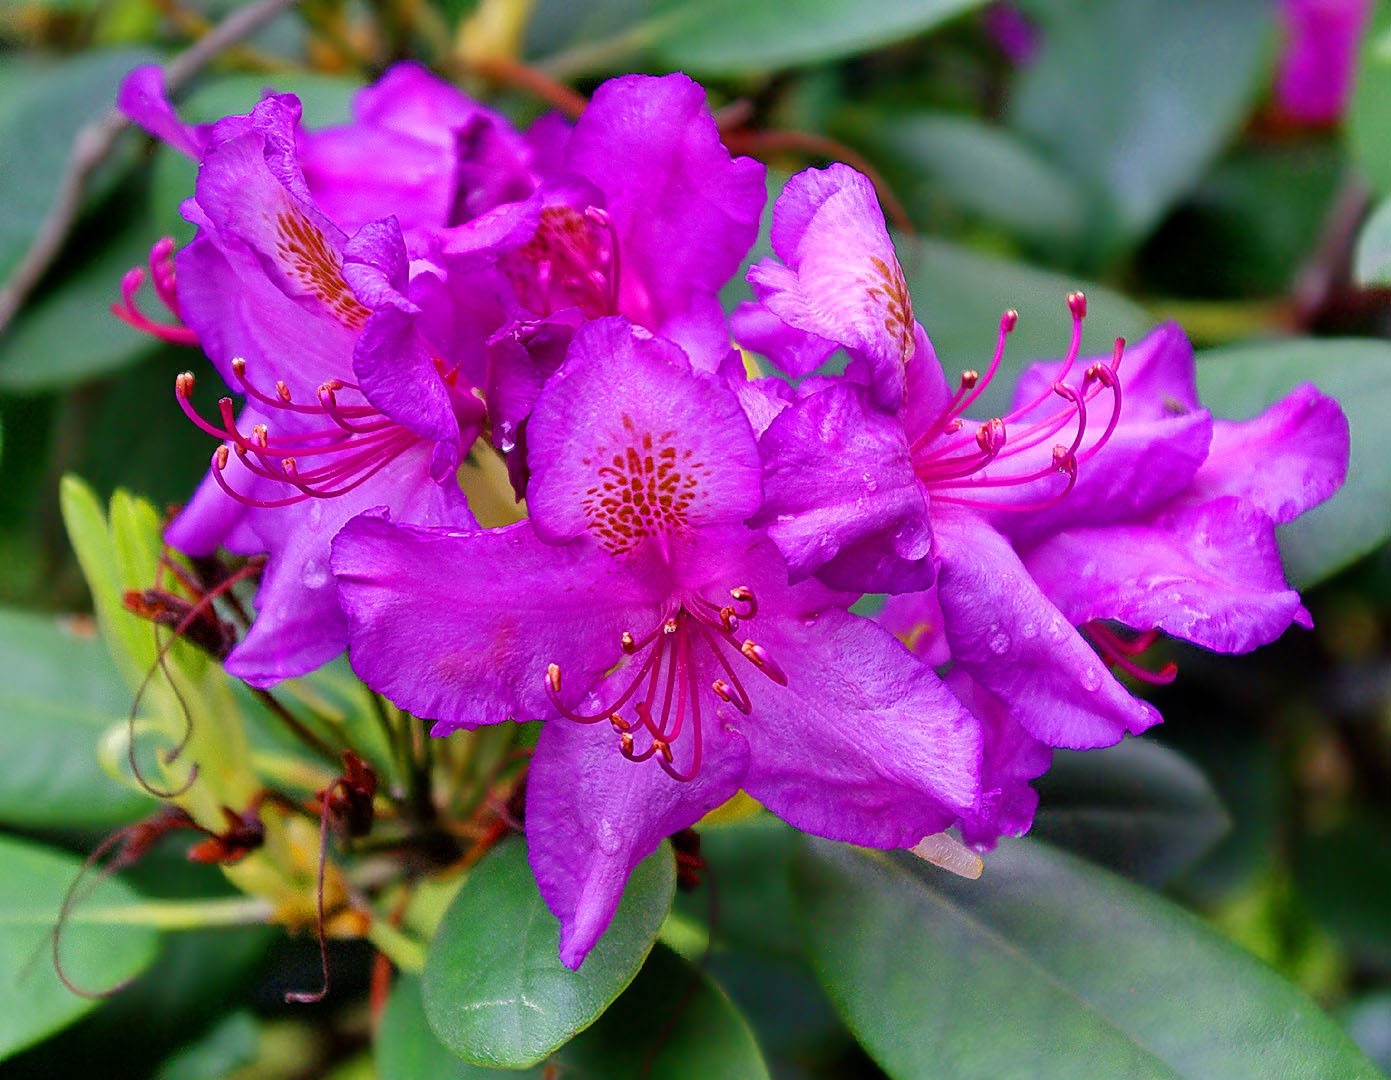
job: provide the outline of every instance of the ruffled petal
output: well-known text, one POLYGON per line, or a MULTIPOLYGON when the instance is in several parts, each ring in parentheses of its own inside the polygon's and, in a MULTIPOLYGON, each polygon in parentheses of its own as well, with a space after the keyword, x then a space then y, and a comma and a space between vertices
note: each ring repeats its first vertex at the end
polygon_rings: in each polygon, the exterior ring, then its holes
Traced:
POLYGON ((752 757, 744 787, 753 797, 801 830, 833 839, 882 848, 909 847, 928 833, 939 831, 976 803, 979 795, 981 728, 930 668, 912 656, 889 633, 871 621, 827 605, 824 590, 812 585, 792 588, 781 598, 765 587, 760 598, 760 613, 748 632, 786 673, 785 687, 754 672, 744 681, 754 709, 739 725, 749 742, 752 757))
POLYGON ((940 560, 937 590, 953 660, 1005 705, 1030 735, 1051 746, 1082 749, 1114 744, 1128 732, 1137 734, 1160 721, 1155 708, 1129 695, 1035 582, 1005 539, 988 524, 968 513, 942 511, 934 514, 934 538, 940 560))
POLYGON ((1236 496, 1282 525, 1329 498, 1342 486, 1347 474, 1349 454, 1349 424, 1338 402, 1306 383, 1257 417, 1243 422, 1216 421, 1210 452, 1183 501, 1194 505, 1224 495, 1236 496))
POLYGON ((1271 520, 1266 514, 1232 495, 1194 506, 1178 506, 1143 523, 1068 530, 1047 539, 1024 554, 1028 571, 1070 621, 1079 624, 1095 619, 1114 619, 1140 631, 1156 627, 1172 635, 1219 652, 1245 652, 1276 639, 1293 621, 1308 622, 1298 596, 1285 582, 1271 520))
POLYGON ((925 494, 915 474, 901 427, 893 417, 867 404, 859 387, 841 383, 804 398, 777 415, 759 440, 759 449, 764 465, 765 503, 752 523, 764 526, 787 560, 793 581, 812 575, 841 554, 855 556, 840 565, 835 587, 874 592, 918 590, 932 585, 931 541, 925 494), (851 580, 857 570, 865 579, 851 580))
POLYGON ((870 180, 847 166, 836 163, 825 170, 809 169, 789 180, 775 206, 772 230, 773 249, 785 266, 765 260, 749 269, 748 278, 757 299, 789 326, 856 351, 866 359, 872 369, 876 399, 885 409, 896 410, 903 399, 906 366, 915 353, 917 334, 910 296, 870 180))
POLYGON ((418 716, 436 721, 435 734, 511 718, 523 720, 557 715, 544 690, 548 664, 561 665, 565 692, 573 700, 622 657, 619 641, 623 631, 654 624, 663 595, 646 590, 638 577, 621 573, 615 561, 585 543, 554 547, 538 540, 528 522, 472 534, 401 527, 379 517, 361 516, 349 523, 334 542, 333 561, 340 597, 351 627, 351 658, 355 669, 367 684, 418 716))
POLYGON ((538 534, 557 543, 587 533, 614 554, 638 551, 650 541, 687 534, 710 525, 745 520, 761 502, 761 465, 751 429, 736 399, 715 376, 691 370, 682 351, 617 317, 588 322, 575 334, 564 367, 549 381, 534 409, 528 431, 530 468, 529 509, 538 534))
POLYGON ((636 321, 655 328, 666 318, 685 310, 692 296, 714 294, 735 272, 756 238, 766 195, 763 164, 749 158, 732 158, 722 141, 702 88, 683 74, 656 77, 631 75, 609 80, 597 89, 569 139, 569 169, 591 181, 601 192, 620 246, 620 310, 636 321))
POLYGON ((181 121, 169 100, 165 86, 163 69, 158 65, 141 65, 130 71, 123 81, 118 92, 117 106, 121 112, 151 135, 162 140, 177 150, 196 161, 201 158, 210 141, 211 129, 207 126, 185 124, 181 121))
MULTIPOLYGON (((742 736, 711 724, 706 732, 702 767, 691 782, 673 780, 652 761, 632 762, 621 756, 616 736, 608 724, 585 725, 563 719, 545 724, 529 768, 526 825, 530 861, 542 895, 562 925, 559 956, 568 967, 576 969, 609 924, 632 869, 669 835, 691 825, 737 792, 748 764, 748 749, 742 736)), ((677 754, 690 753, 679 739, 673 748, 677 754)), ((678 758, 676 766, 684 769, 689 762, 678 758)))
POLYGON ((331 499, 311 499, 288 507, 254 510, 247 519, 269 557, 256 598, 256 616, 249 633, 227 658, 227 672, 261 688, 315 669, 342 652, 348 641, 347 623, 342 612, 330 564, 331 544, 342 525, 369 507, 388 506, 398 518, 423 525, 473 526, 465 498, 452 480, 443 486, 427 479, 430 444, 422 442, 401 452, 393 461, 352 491, 331 499))

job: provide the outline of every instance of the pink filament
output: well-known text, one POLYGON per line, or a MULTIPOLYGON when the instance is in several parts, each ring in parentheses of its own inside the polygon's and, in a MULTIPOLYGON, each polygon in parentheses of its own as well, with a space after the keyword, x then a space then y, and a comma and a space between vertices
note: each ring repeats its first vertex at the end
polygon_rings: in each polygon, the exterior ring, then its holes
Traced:
POLYGON ((693 597, 663 619, 640 640, 624 647, 630 655, 646 652, 623 691, 597 713, 581 713, 562 704, 559 694, 559 668, 553 665, 546 677, 546 691, 554 708, 567 719, 587 724, 609 721, 620 735, 620 751, 629 761, 640 762, 653 758, 668 775, 680 782, 689 782, 699 773, 703 752, 700 675, 697 667, 698 647, 703 644, 717 660, 725 676, 717 681, 712 692, 747 716, 752 710, 752 701, 726 653, 730 648, 773 681, 786 686, 788 678, 759 645, 735 636, 739 619, 752 619, 757 604, 749 589, 734 589, 735 599, 744 611, 737 616, 733 607, 718 608, 702 597, 693 597), (671 747, 685 734, 691 745, 691 763, 685 771, 675 768, 671 747), (631 700, 638 723, 633 725, 619 714, 631 700), (647 735, 647 745, 638 751, 632 732, 639 731, 647 735))
POLYGON ((1108 664, 1119 668, 1137 680, 1153 685, 1167 685, 1175 679, 1177 674, 1177 665, 1170 661, 1157 671, 1151 671, 1141 667, 1131 659, 1148 649, 1158 637, 1158 631, 1153 629, 1128 640, 1121 638, 1102 622, 1094 620, 1083 624, 1081 629, 1094 643, 1108 664))
POLYGON ((1112 437, 1120 417, 1122 394, 1118 371, 1125 343, 1118 338, 1111 363, 1095 363, 1085 371, 1079 388, 1066 383, 1079 355, 1086 302, 1081 292, 1068 297, 1072 326, 1068 351, 1054 379, 1034 398, 1004 416, 993 418, 964 433, 964 410, 974 403, 998 371, 1008 336, 1016 324, 1017 314, 1011 310, 1002 317, 994 355, 984 378, 971 371, 963 373, 960 388, 941 412, 913 441, 909 450, 917 473, 938 501, 989 509, 1036 511, 1052 507, 1068 495, 1076 484, 1079 466, 1095 455, 1112 437), (1043 499, 1025 504, 970 497, 969 493, 1033 484, 1055 473, 1066 477, 1061 489, 1043 499), (1071 428, 1069 442, 1054 445, 1051 463, 1025 471, 985 476, 986 467, 1022 454, 1066 433, 1071 428), (1111 412, 1100 435, 1087 445, 1088 407, 1104 389, 1111 391, 1111 412), (1012 429, 1054 396, 1062 398, 1065 406, 1011 434, 1012 429))
POLYGON ((248 436, 237 427, 232 399, 226 396, 218 401, 220 425, 207 421, 193 407, 189 399, 193 386, 193 376, 187 372, 176 380, 176 397, 186 416, 203 431, 225 442, 213 454, 211 466, 214 479, 229 496, 247 505, 263 508, 290 506, 310 498, 331 499, 349 493, 373 477, 420 438, 366 404, 345 405, 337 401, 336 390, 357 388, 336 379, 320 385, 315 406, 294 401, 286 384, 278 381, 274 397, 258 389, 247 378, 244 360, 233 361, 233 374, 249 398, 268 408, 295 415, 321 417, 331 423, 326 427, 309 432, 273 437, 265 424, 257 424, 248 436), (234 451, 243 466, 255 477, 288 485, 295 492, 279 498, 260 499, 236 490, 223 474, 234 451), (300 469, 302 459, 314 462, 313 468, 300 469))
POLYGON ((155 296, 164 305, 177 321, 182 322, 177 298, 172 257, 175 242, 169 237, 163 237, 152 246, 148 259, 148 276, 145 269, 137 266, 127 271, 121 282, 121 301, 112 303, 110 310, 119 318, 136 329, 168 343, 183 345, 197 345, 198 339, 193 331, 182 325, 155 322, 140 309, 136 296, 148 277, 155 296))

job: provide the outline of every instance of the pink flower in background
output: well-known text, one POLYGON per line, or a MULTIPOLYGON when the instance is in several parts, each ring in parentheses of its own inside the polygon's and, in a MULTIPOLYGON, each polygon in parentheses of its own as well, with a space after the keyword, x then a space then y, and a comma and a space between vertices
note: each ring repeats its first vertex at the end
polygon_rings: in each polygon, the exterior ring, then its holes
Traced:
POLYGON ((1280 0, 1280 14, 1283 36, 1283 47, 1276 84, 1276 101, 1279 109, 1291 119, 1308 124, 1332 123, 1338 121, 1348 106, 1354 83, 1359 45, 1372 11, 1372 0, 1280 0))

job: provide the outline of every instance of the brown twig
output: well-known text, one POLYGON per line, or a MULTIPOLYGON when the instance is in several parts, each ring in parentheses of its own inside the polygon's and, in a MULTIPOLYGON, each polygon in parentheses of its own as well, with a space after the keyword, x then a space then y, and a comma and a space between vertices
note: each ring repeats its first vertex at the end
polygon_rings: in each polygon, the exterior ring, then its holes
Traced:
MULTIPOLYGON (((83 127, 75 138, 63 173, 57 182, 55 199, 26 253, 0 289, 0 334, 8 327, 18 311, 60 253, 79 214, 86 183, 97 168, 106 160, 131 121, 112 106, 97 120, 83 127)), ((297 0, 261 0, 237 10, 168 63, 164 71, 166 89, 172 94, 185 85, 229 46, 259 28, 297 0)))

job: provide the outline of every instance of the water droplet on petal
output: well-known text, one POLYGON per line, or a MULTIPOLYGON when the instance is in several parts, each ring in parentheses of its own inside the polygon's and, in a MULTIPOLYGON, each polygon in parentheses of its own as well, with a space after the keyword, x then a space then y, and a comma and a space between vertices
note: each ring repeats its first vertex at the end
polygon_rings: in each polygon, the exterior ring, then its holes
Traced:
POLYGON ((611 821, 607 818, 602 818, 598 821, 596 840, 598 847, 603 854, 611 857, 619 853, 621 845, 621 840, 611 821))
POLYGON ((1020 628, 1020 635, 1027 640, 1032 640, 1037 636, 1038 630, 1035 624, 1031 622, 1026 622, 1020 628))
POLYGON ((323 514, 323 506, 321 501, 317 499, 311 499, 307 515, 308 523, 311 529, 319 527, 322 522, 323 514))
POLYGON ((1009 634, 997 625, 992 627, 987 642, 990 651, 998 656, 1002 656, 1009 651, 1012 644, 1009 634))
POLYGON ((301 569, 301 582, 305 588, 317 590, 328 584, 330 577, 328 567, 323 560, 311 558, 304 563, 301 569))
POLYGON ((515 425, 509 422, 501 422, 498 426, 498 447, 504 454, 511 453, 516 447, 516 430, 515 425))
POLYGON ((1050 620, 1045 632, 1048 638, 1054 641, 1062 640, 1064 633, 1063 623, 1059 617, 1055 616, 1050 620))
POLYGON ((1100 672, 1095 666, 1088 666, 1081 671, 1080 678, 1080 682, 1084 689, 1090 692, 1095 692, 1101 687, 1101 677, 1100 672))

